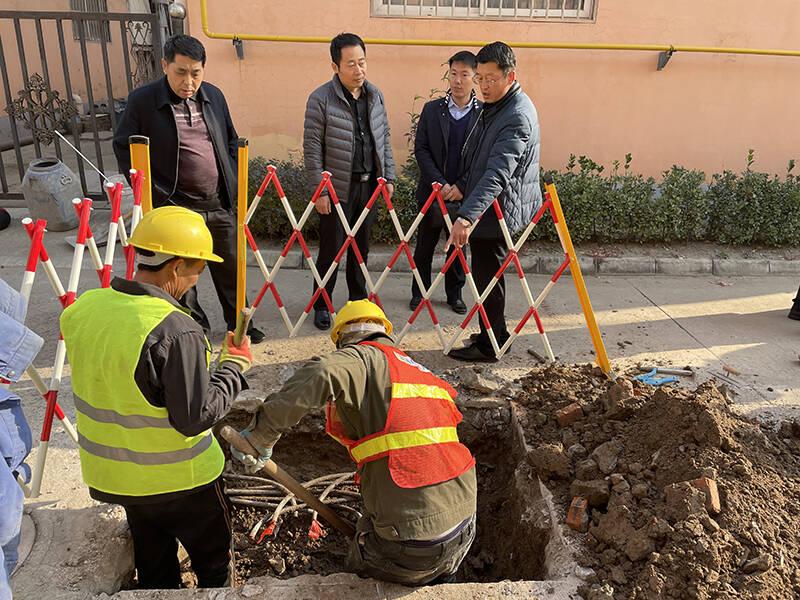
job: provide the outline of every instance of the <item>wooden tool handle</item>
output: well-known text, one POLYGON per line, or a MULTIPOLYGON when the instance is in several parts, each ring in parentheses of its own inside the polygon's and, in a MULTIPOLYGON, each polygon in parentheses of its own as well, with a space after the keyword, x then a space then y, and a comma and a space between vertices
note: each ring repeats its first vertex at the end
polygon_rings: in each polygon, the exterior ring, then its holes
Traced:
MULTIPOLYGON (((355 537, 355 529, 340 517, 327 505, 322 502, 306 488, 286 472, 272 460, 268 460, 261 471, 283 485, 297 497, 319 513, 323 517, 334 527, 349 538, 355 537)), ((238 432, 228 425, 221 427, 220 435, 238 450, 253 457, 257 457, 259 453, 246 438, 242 437, 238 432)))
POLYGON ((251 308, 245 307, 237 317, 237 324, 234 333, 233 342, 235 346, 240 346, 243 338, 246 334, 255 309, 251 308))

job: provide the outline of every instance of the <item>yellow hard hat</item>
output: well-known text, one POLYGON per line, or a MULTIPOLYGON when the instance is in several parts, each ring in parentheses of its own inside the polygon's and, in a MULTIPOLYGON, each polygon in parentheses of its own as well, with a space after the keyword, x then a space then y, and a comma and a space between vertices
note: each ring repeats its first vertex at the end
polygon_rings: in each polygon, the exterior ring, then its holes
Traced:
POLYGON ((186 208, 175 206, 165 206, 148 211, 142 218, 130 238, 129 243, 136 248, 178 257, 200 259, 213 262, 224 262, 221 257, 213 253, 213 241, 212 236, 201 215, 186 208))
POLYGON ((387 334, 391 334, 393 330, 393 326, 379 306, 367 299, 353 301, 349 301, 337 312, 333 328, 331 334, 331 339, 335 345, 338 343, 339 338, 342 328, 349 323, 371 319, 380 320, 384 326, 387 334))

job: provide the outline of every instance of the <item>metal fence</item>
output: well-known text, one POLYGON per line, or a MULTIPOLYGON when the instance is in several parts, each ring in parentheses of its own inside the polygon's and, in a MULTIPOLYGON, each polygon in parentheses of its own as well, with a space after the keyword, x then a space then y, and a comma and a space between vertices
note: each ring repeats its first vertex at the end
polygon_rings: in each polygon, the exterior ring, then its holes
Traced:
POLYGON ((477 19, 539 20, 593 21, 597 0, 372 0, 372 16, 403 17, 477 19))
POLYGON ((0 68, 5 105, 0 114, 0 199, 3 205, 15 205, 22 196, 20 186, 30 159, 53 155, 77 171, 85 196, 104 199, 102 180, 74 151, 59 141, 54 131, 59 131, 101 171, 117 172, 110 141, 129 91, 159 75, 164 31, 159 14, 72 11, 56 12, 0 10, 0 68))

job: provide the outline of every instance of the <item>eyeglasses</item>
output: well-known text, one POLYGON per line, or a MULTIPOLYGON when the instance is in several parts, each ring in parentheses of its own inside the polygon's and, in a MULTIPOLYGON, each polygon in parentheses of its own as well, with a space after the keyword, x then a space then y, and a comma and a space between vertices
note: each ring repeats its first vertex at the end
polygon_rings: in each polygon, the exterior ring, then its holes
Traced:
POLYGON ((497 78, 484 77, 476 74, 473 78, 473 82, 480 86, 482 86, 485 82, 486 86, 492 86, 502 80, 497 78))

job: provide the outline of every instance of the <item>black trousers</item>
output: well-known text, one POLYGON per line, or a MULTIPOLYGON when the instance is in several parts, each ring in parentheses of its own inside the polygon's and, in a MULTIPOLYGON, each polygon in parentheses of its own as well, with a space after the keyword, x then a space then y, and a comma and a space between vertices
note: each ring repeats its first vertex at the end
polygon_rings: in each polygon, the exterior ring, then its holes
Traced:
MULTIPOLYGON (((423 218, 417 231, 417 241, 413 256, 421 279, 426 289, 430 288, 432 277, 432 262, 442 231, 447 235, 447 231, 441 218, 439 218, 440 224, 431 223, 430 210, 423 218)), ((465 274, 460 260, 456 258, 451 266, 445 273, 445 289, 447 302, 451 303, 462 298, 462 290, 465 283, 465 274)), ((417 283, 416 278, 412 278, 412 298, 421 298, 422 294, 417 283)), ((455 249, 452 245, 448 250, 446 255, 448 259, 455 249)), ((466 246, 464 250, 466 256, 466 246)))
POLYGON ((134 545, 134 557, 140 589, 177 589, 181 584, 177 540, 181 542, 189 555, 200 588, 229 586, 232 576, 230 572, 231 526, 229 506, 223 494, 222 481, 220 477, 215 483, 191 494, 163 502, 124 506, 134 545))
MULTIPOLYGON (((206 211, 195 211, 203 217, 212 235, 215 253, 225 260, 221 263, 211 262, 207 263, 222 310, 228 331, 234 331, 237 319, 236 310, 237 252, 237 223, 235 214, 223 208, 206 211)), ((193 286, 183 297, 180 301, 181 305, 190 310, 192 316, 208 334, 211 328, 208 318, 199 303, 197 288, 193 286)))
MULTIPOLYGON (((319 226, 320 244, 316 264, 321 279, 324 277, 345 241, 344 230, 336 210, 331 202, 331 212, 326 215, 319 214, 319 226)), ((340 203, 350 228, 355 224, 377 185, 376 179, 372 176, 369 181, 363 182, 352 180, 347 203, 340 203)), ((346 276, 349 300, 360 300, 368 297, 366 280, 358 264, 352 246, 347 249, 346 276)), ((375 212, 371 211, 355 236, 355 242, 365 263, 368 261, 370 231, 375 219, 375 212)), ((325 288, 332 300, 338 272, 338 267, 326 284, 325 288)), ((328 308, 321 293, 314 305, 315 310, 328 308)), ((314 280, 313 291, 317 290, 317 284, 314 280)))
MULTIPOLYGON (((502 239, 469 239, 472 255, 471 268, 478 292, 482 294, 497 272, 505 259, 507 252, 507 247, 502 239)), ((505 276, 503 275, 492 290, 483 305, 500 348, 510 336, 505 319, 505 276)), ((480 322, 480 333, 476 343, 479 349, 486 354, 491 355, 495 353, 480 314, 476 313, 475 318, 480 322)))
POLYGON ((462 530, 445 541, 437 543, 413 542, 397 542, 381 538, 375 533, 373 525, 369 517, 363 517, 357 522, 355 538, 350 541, 345 564, 346 569, 361 576, 411 586, 417 586, 450 582, 469 551, 476 534, 476 516, 472 515, 462 530))

